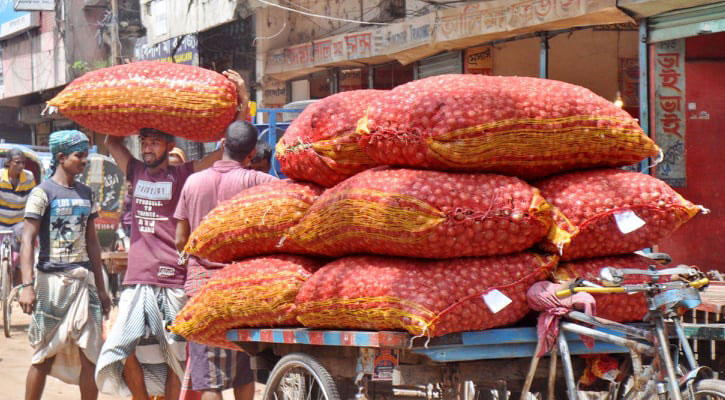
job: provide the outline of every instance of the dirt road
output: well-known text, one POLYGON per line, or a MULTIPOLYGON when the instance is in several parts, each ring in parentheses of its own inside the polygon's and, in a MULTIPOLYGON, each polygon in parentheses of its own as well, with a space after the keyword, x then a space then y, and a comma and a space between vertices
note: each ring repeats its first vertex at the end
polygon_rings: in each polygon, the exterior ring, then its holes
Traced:
MULTIPOLYGON (((32 356, 32 349, 29 345, 27 335, 27 329, 30 319, 28 315, 23 314, 17 303, 13 303, 11 338, 7 338, 0 332, 0 400, 20 400, 24 399, 26 376, 32 356)), ((48 377, 42 400, 71 400, 80 398, 78 387, 66 384, 54 378, 48 377)), ((127 400, 122 397, 100 394, 98 400, 127 400)), ((263 385, 257 384, 255 399, 260 399, 263 389, 263 385)), ((225 400, 234 398, 230 390, 223 393, 225 400)))

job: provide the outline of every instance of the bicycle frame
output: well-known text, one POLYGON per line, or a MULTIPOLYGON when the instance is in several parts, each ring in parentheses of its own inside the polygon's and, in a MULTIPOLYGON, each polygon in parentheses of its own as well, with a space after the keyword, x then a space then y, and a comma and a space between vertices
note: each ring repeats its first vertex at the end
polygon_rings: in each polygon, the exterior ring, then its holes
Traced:
MULTIPOLYGON (((12 230, 0 230, 0 238, 2 238, 0 242, 0 265, 3 265, 3 261, 6 260, 9 262, 12 267, 12 248, 10 242, 11 238, 14 233, 12 230)), ((10 283, 12 287, 12 274, 14 272, 11 268, 9 272, 10 274, 8 277, 11 281, 10 283)), ((9 293, 2 293, 1 292, 2 296, 7 296, 9 293)), ((0 281, 0 291, 2 290, 2 286, 0 281)))
MULTIPOLYGON (((575 311, 568 312, 566 318, 575 322, 560 321, 560 334, 558 340, 558 350, 562 360, 567 388, 570 400, 578 399, 572 364, 564 332, 568 332, 591 337, 597 340, 629 348, 632 359, 633 375, 636 384, 625 395, 625 400, 633 398, 635 394, 644 392, 642 398, 647 398, 655 390, 660 398, 666 399, 669 391, 673 400, 682 400, 681 387, 686 386, 690 388, 694 380, 702 370, 697 364, 694 354, 687 339, 679 316, 673 309, 676 303, 669 304, 665 311, 660 310, 661 304, 657 303, 654 296, 648 294, 648 306, 650 310, 645 319, 652 324, 652 328, 644 329, 623 324, 575 311), (679 341, 690 371, 681 379, 676 378, 680 360, 675 361, 672 357, 664 318, 671 318, 674 330, 679 341), (642 355, 656 358, 653 364, 661 366, 657 371, 650 365, 642 367, 642 355), (624 334, 624 337, 590 328, 581 324, 593 325, 624 334), (647 382, 646 388, 641 387, 647 382)), ((680 290, 672 290, 669 292, 677 292, 680 290)))

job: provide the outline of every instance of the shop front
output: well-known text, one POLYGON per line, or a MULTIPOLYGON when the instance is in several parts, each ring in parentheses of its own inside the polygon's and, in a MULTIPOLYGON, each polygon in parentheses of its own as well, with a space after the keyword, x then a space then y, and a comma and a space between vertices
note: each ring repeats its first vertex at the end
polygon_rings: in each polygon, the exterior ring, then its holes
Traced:
MULTIPOLYGON (((459 7, 453 7, 379 28, 339 35, 270 51, 264 64, 264 94, 273 91, 278 82, 286 82, 287 101, 321 98, 325 94, 358 89, 390 89, 413 80, 436 75, 463 73, 517 76, 542 76, 582 85, 613 101, 621 97, 626 109, 634 115, 638 113, 637 28, 632 18, 616 7, 616 0, 599 0, 594 2, 552 3, 547 6, 532 0, 513 7, 506 1, 475 2, 459 7), (545 70, 542 75, 542 38, 545 38, 547 52, 545 70), (330 82, 320 86, 318 76, 323 76, 330 82), (594 51, 591 41, 604 49, 598 52, 594 51)), ((269 106, 274 103, 262 101, 269 106)))
POLYGON ((653 174, 668 183, 687 199, 712 211, 709 215, 698 216, 660 244, 659 250, 669 253, 675 263, 695 264, 706 270, 716 269, 725 273, 725 262, 719 253, 725 244, 725 191, 721 182, 725 171, 722 161, 722 139, 725 134, 725 73, 725 4, 715 4, 698 6, 654 16, 648 19, 649 97, 649 123, 652 135, 664 153, 663 161, 653 169, 653 174))

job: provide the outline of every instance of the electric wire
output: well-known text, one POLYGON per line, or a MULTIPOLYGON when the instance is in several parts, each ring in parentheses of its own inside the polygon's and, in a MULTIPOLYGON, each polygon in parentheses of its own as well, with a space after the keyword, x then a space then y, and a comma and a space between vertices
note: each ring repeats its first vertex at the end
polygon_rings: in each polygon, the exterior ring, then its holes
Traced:
POLYGON ((272 3, 265 0, 257 0, 257 1, 270 6, 278 8, 308 16, 345 22, 361 24, 377 25, 384 26, 389 25, 389 23, 374 22, 355 20, 335 17, 312 13, 309 13, 304 11, 298 10, 277 4, 272 3))

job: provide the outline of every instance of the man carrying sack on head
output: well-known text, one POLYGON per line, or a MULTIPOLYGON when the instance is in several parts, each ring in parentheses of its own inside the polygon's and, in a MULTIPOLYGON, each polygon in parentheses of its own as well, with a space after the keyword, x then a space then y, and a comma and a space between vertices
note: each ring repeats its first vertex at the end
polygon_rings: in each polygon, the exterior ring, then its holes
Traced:
MULTIPOLYGON (((181 337, 166 330, 188 299, 183 289, 186 276, 185 267, 178 265, 178 256, 175 246, 176 221, 173 215, 185 182, 192 173, 205 169, 221 158, 221 149, 198 161, 191 161, 175 166, 171 165, 170 155, 175 147, 173 136, 155 129, 141 129, 139 136, 143 161, 135 159, 124 145, 122 137, 106 136, 105 145, 120 168, 126 171, 126 177, 133 185, 131 243, 128 253, 128 265, 123 283, 126 287, 120 296, 118 317, 103 346, 96 370, 96 381, 101 392, 127 396, 131 394, 135 400, 146 400, 151 395, 163 395, 168 399, 178 399, 184 374, 183 368, 186 357, 186 341, 181 337)), ((233 71, 225 71, 225 75, 240 88, 238 93, 246 93, 244 82, 239 74, 233 71)))
POLYGON ((50 150, 52 154, 50 177, 30 192, 25 211, 25 220, 22 238, 21 259, 22 282, 19 302, 24 312, 32 315, 29 331, 29 339, 34 352, 26 383, 26 399, 40 399, 48 374, 68 383, 79 385, 82 400, 96 399, 98 393, 93 374, 102 343, 102 313, 108 313, 112 303, 105 289, 101 266, 100 246, 93 221, 99 215, 92 189, 74 180, 86 168, 89 145, 88 139, 80 130, 54 132, 50 137, 50 150), (36 276, 33 278, 34 245, 38 238, 40 245, 36 276))

